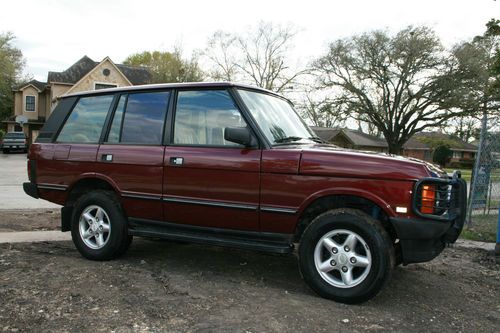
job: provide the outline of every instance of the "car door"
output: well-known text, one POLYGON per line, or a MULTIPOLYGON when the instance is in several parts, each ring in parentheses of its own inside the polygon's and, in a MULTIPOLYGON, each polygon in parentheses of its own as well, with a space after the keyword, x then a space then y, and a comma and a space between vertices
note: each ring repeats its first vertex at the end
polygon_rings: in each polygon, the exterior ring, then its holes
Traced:
POLYGON ((39 163, 43 167, 44 173, 40 174, 40 178, 44 179, 43 183, 39 183, 39 187, 44 191, 66 191, 71 184, 83 174, 93 174, 99 143, 105 121, 112 104, 113 99, 113 95, 109 94, 96 96, 85 96, 78 98, 58 135, 54 145, 48 149, 45 158, 41 158, 39 163))
POLYGON ((163 203, 164 215, 167 222, 187 224, 208 227, 247 230, 258 230, 259 224, 258 206, 259 202, 261 150, 257 147, 248 148, 224 139, 224 128, 229 127, 246 127, 247 123, 227 90, 178 90, 170 144, 166 148, 164 162, 164 174, 163 203))
POLYGON ((127 217, 161 221, 163 217, 161 204, 163 173, 163 160, 164 156, 163 135, 164 127, 170 96, 170 91, 150 91, 148 92, 133 92, 121 94, 109 125, 109 132, 100 146, 98 151, 96 172, 108 178, 118 189, 122 198, 123 205, 127 217))

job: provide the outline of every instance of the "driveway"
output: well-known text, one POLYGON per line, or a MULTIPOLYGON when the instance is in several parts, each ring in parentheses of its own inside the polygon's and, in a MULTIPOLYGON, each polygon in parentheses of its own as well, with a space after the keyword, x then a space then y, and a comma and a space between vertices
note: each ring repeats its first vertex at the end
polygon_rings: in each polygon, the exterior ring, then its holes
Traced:
POLYGON ((22 187, 23 182, 28 181, 26 163, 26 153, 18 153, 6 154, 0 153, 0 209, 27 209, 50 208, 56 208, 61 206, 59 206, 44 200, 39 199, 37 200, 25 194, 22 187))

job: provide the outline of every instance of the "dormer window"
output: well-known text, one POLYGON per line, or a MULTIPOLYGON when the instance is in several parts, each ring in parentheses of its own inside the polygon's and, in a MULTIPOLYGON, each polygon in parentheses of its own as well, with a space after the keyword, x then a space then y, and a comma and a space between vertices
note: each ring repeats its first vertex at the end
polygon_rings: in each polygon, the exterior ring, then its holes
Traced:
POLYGON ((36 111, 35 110, 35 96, 33 96, 29 95, 31 96, 26 96, 25 103, 25 111, 32 112, 36 111))

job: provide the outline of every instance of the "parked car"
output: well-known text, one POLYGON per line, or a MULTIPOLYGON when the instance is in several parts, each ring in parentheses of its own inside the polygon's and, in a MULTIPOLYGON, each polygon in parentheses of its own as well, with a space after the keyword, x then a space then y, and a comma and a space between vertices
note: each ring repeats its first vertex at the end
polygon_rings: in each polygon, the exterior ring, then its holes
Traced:
POLYGON ((452 177, 431 164, 395 156, 346 150, 322 142, 299 117, 288 100, 270 91, 244 85, 225 83, 193 83, 138 86, 79 93, 65 96, 54 110, 28 154, 28 170, 30 182, 24 183, 25 192, 35 198, 40 198, 62 205, 62 231, 70 231, 76 248, 84 257, 94 260, 108 260, 123 255, 136 235, 278 253, 292 253, 297 245, 300 271, 306 283, 320 296, 346 303, 359 303, 374 297, 388 280, 395 265, 429 261, 438 255, 447 243, 454 243, 462 229, 465 215, 466 185, 457 171, 452 177))
POLYGON ((6 154, 13 150, 21 150, 25 152, 27 152, 28 146, 27 138, 23 132, 8 132, 0 142, 0 149, 2 149, 3 153, 6 154))

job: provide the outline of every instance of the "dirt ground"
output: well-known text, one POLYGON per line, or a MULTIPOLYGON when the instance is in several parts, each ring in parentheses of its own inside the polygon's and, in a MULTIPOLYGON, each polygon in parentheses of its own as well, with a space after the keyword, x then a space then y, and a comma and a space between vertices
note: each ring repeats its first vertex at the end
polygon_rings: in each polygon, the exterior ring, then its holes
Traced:
MULTIPOLYGON (((436 259, 429 263, 396 268, 391 281, 377 297, 362 305, 352 306, 340 304, 319 298, 301 281, 296 256, 282 256, 214 247, 136 238, 127 254, 118 260, 106 262, 92 262, 81 257, 70 242, 0 245, 0 331, 13 332, 19 331, 146 332, 290 332, 364 331, 495 332, 500 326, 500 267, 492 255, 482 250, 459 248, 448 248, 436 259)), ((58 227, 49 213, 32 212, 25 215, 26 221, 45 218, 49 227, 58 227)), ((0 210, 0 228, 9 229, 7 221, 13 216, 0 210)))
POLYGON ((0 232, 17 231, 31 231, 54 230, 60 230, 60 209, 39 209, 21 210, 18 209, 14 210, 0 210, 0 232))

